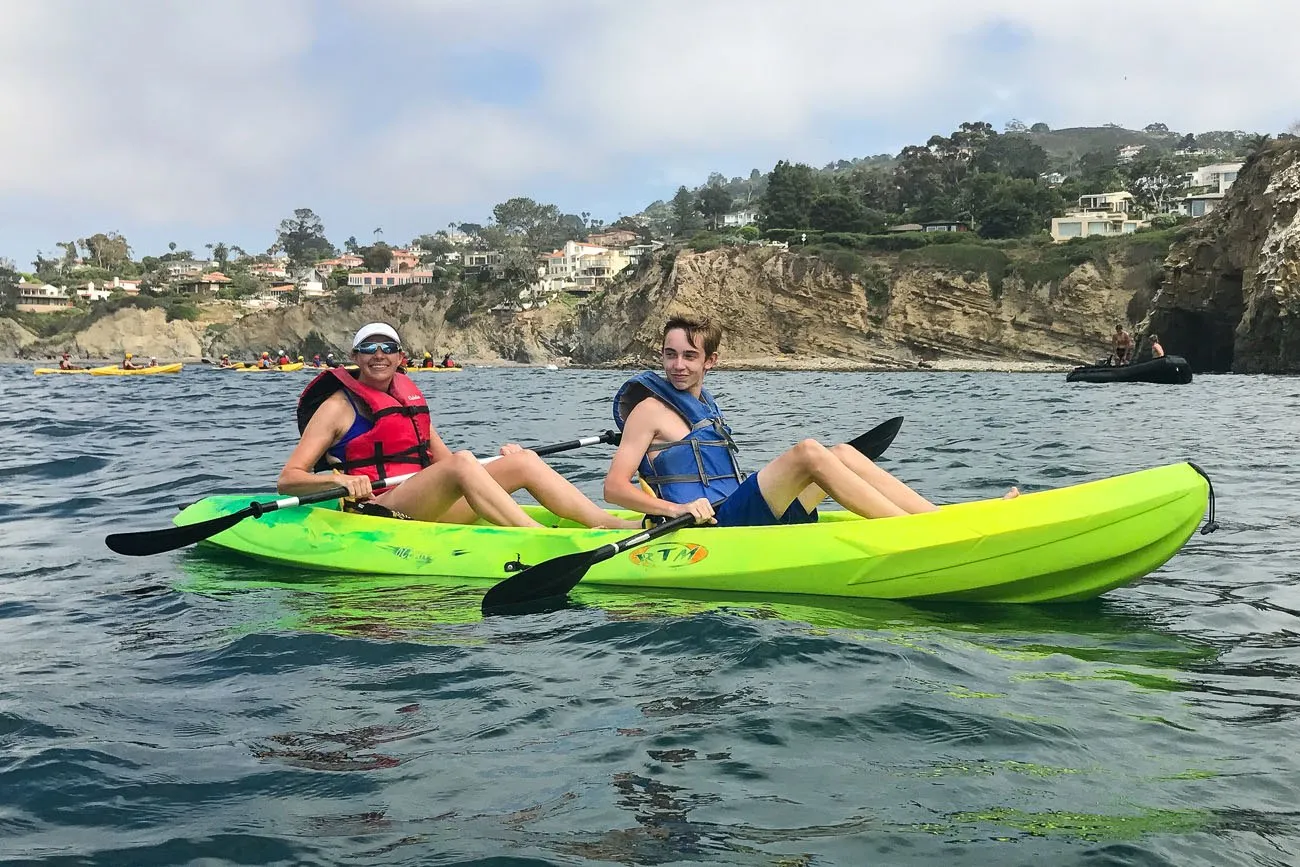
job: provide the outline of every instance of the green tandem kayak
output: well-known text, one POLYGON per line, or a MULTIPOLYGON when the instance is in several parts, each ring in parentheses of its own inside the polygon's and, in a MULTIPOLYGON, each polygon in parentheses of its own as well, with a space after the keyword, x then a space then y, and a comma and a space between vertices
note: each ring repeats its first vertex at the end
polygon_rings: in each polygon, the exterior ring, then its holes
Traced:
MULTIPOLYGON (((1186 462, 1017 497, 946 505, 933 513, 867 521, 843 510, 822 511, 816 524, 763 528, 692 527, 680 530, 590 567, 582 583, 629 589, 651 588, 875 598, 1033 603, 1082 601, 1137 580, 1169 560, 1194 532, 1208 503, 1209 482, 1186 462)), ((487 524, 459 525, 406 521, 344 513, 333 503, 286 509, 244 520, 204 542, 265 561, 332 573, 332 580, 347 581, 346 575, 436 576, 500 581, 520 568, 629 537, 628 530, 592 530, 561 522, 540 507, 526 507, 547 529, 502 528, 487 524)), ((179 526, 238 511, 250 501, 246 495, 208 497, 184 509, 174 520, 179 526)))

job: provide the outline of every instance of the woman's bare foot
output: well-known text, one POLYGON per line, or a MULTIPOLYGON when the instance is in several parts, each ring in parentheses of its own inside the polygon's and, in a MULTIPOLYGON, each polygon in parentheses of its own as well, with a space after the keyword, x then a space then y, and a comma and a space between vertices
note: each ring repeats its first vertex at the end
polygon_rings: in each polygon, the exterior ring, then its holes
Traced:
POLYGON ((1009 500, 1018 497, 1021 493, 1017 487, 1013 486, 1007 493, 1003 495, 1003 499, 1009 500))
POLYGON ((636 530, 643 529, 643 525, 642 521, 624 519, 611 515, 608 520, 592 526, 591 529, 623 529, 636 530))

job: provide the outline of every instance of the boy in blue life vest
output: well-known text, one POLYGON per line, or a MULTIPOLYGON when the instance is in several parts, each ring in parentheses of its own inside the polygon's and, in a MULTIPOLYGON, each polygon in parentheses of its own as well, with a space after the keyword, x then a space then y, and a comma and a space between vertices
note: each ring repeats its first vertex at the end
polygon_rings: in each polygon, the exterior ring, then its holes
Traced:
MULTIPOLYGON (((710 321, 677 316, 665 323, 661 357, 666 378, 647 370, 621 386, 614 399, 614 416, 623 436, 605 479, 604 496, 608 502, 649 515, 674 516, 691 513, 698 523, 715 523, 721 526, 762 526, 816 522, 816 506, 829 494, 837 503, 865 518, 893 517, 936 510, 936 506, 845 443, 828 448, 812 438, 803 440, 750 476, 742 473, 736 461, 736 447, 721 411, 703 384, 705 374, 717 364, 721 327, 710 321), (653 494, 631 481, 637 473, 653 494)), ((1006 497, 1019 495, 1014 487, 1006 497)))

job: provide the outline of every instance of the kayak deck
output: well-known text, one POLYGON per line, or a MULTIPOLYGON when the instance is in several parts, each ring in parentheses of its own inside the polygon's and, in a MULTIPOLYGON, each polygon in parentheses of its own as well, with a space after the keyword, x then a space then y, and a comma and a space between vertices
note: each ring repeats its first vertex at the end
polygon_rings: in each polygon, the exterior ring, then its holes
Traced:
MULTIPOLYGON (((822 511, 816 524, 762 528, 688 527, 591 567, 582 583, 613 586, 905 599, 961 600, 991 602, 1068 602, 1090 598, 1143 577, 1170 559, 1194 532, 1208 503, 1208 483, 1189 464, 1180 463, 1006 500, 996 499, 942 506, 937 512, 869 521, 842 510, 822 511)), ((292 508, 243 521, 206 542, 262 560, 333 573, 434 576, 501 580, 519 568, 628 537, 627 530, 590 530, 562 522, 539 507, 525 507, 550 530, 405 521, 343 513, 334 504, 292 508)), ((249 496, 207 497, 178 514, 177 525, 209 519, 247 506, 249 496)))

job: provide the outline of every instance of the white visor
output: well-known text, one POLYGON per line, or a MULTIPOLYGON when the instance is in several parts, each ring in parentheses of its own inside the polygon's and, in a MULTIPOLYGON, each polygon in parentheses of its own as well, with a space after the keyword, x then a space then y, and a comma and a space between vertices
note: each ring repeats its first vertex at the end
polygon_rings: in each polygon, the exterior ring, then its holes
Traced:
POLYGON ((353 349, 371 339, 382 338, 390 339, 394 342, 400 343, 400 339, 396 331, 390 326, 384 323, 376 322, 365 325, 356 332, 352 345, 353 349))

